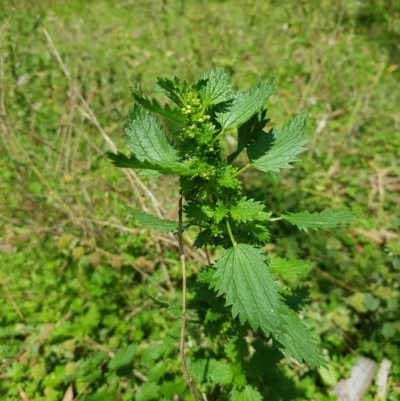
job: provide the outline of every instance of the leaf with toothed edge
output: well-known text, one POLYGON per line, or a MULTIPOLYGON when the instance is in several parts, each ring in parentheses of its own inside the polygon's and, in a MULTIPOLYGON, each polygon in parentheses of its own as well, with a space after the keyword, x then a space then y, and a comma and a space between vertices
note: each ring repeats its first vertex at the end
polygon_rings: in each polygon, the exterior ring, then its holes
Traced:
POLYGON ((173 175, 188 176, 196 174, 196 170, 191 170, 186 164, 178 162, 165 162, 161 164, 157 163, 152 163, 148 161, 139 161, 133 154, 129 157, 120 152, 116 153, 109 152, 105 153, 114 165, 120 168, 128 168, 140 170, 142 171, 138 174, 156 176, 158 175, 150 172, 157 172, 165 174, 171 174, 173 175))
POLYGON ((346 210, 342 210, 334 211, 330 209, 326 209, 321 212, 316 212, 311 214, 307 211, 298 213, 287 213, 282 215, 282 219, 283 219, 298 227, 301 230, 308 231, 308 229, 318 230, 319 229, 328 230, 336 227, 348 225, 355 217, 358 213, 346 210))
POLYGON ((183 126, 186 122, 186 118, 180 109, 171 109, 167 103, 163 108, 155 99, 151 100, 146 97, 143 93, 139 85, 136 86, 132 85, 131 90, 132 95, 136 101, 138 103, 146 109, 169 119, 183 126))
POLYGON ((228 100, 233 96, 231 94, 232 86, 229 81, 229 75, 222 70, 215 69, 208 74, 203 74, 200 78, 196 85, 198 86, 199 90, 199 94, 204 106, 207 107, 211 105, 215 105, 228 100))
POLYGON ((232 305, 232 313, 234 317, 238 316, 242 324, 248 321, 253 330, 261 327, 265 334, 268 335, 272 332, 279 332, 283 329, 279 311, 284 306, 282 297, 279 293, 279 289, 270 272, 270 268, 267 264, 267 258, 263 255, 261 250, 246 244, 239 244, 235 247, 229 248, 225 250, 221 258, 215 265, 216 270, 211 287, 218 291, 218 295, 224 294, 226 298, 226 305, 232 305))
POLYGON ((150 215, 144 212, 133 209, 127 206, 125 206, 130 215, 132 215, 137 222, 147 228, 155 229, 157 231, 163 231, 168 233, 171 232, 178 232, 178 222, 160 219, 160 218, 150 215))
POLYGON ((147 161, 154 164, 165 165, 178 162, 177 152, 169 142, 167 136, 160 123, 155 116, 139 104, 135 104, 134 110, 129 113, 129 117, 125 128, 125 132, 128 142, 127 146, 138 160, 143 161, 147 161))
POLYGON ((276 128, 268 133, 263 133, 246 149, 252 166, 262 171, 273 171, 278 172, 283 168, 292 168, 290 163, 298 161, 297 155, 305 150, 304 146, 307 142, 305 125, 307 117, 306 113, 301 113, 281 129, 276 128))
POLYGON ((289 260, 281 258, 274 258, 270 260, 270 265, 273 271, 274 272, 279 274, 285 277, 293 277, 300 274, 304 273, 308 269, 310 265, 309 261, 301 260, 289 260))
POLYGON ((303 359, 309 366, 319 366, 324 363, 324 359, 304 326, 287 306, 271 273, 267 258, 263 255, 261 250, 246 244, 237 244, 236 246, 225 250, 220 259, 215 265, 216 271, 212 279, 210 287, 215 289, 219 295, 225 294, 227 306, 232 305, 232 317, 238 316, 241 323, 248 322, 253 330, 261 329, 267 336, 271 335, 283 345, 282 351, 289 357, 295 357, 300 363, 303 359))
POLYGON ((267 81, 263 82, 259 79, 255 85, 245 92, 238 92, 231 100, 227 102, 227 109, 221 112, 217 113, 217 119, 223 130, 228 130, 239 126, 243 124, 263 108, 264 105, 269 98, 275 91, 275 85, 274 78, 272 75, 267 81))

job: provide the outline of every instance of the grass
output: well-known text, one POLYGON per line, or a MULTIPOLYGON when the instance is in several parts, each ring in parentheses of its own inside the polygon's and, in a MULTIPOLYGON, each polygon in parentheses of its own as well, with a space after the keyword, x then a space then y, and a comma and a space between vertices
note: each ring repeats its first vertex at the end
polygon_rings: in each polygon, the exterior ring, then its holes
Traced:
MULTIPOLYGON (((0 177, 0 274, 1 296, 0 396, 7 400, 23 400, 22 391, 30 400, 60 400, 72 384, 75 400, 104 391, 111 391, 117 399, 130 400, 131 394, 142 391, 143 378, 161 356, 146 356, 145 349, 163 338, 172 338, 180 322, 156 307, 140 288, 172 301, 181 284, 176 239, 141 230, 128 221, 123 203, 171 218, 177 216, 176 180, 139 179, 136 175, 115 170, 103 156, 112 146, 124 147, 123 126, 131 101, 128 82, 140 82, 149 94, 157 97, 152 88, 154 76, 183 76, 189 80, 214 67, 227 69, 238 88, 247 88, 257 75, 274 74, 279 86, 269 105, 270 125, 281 125, 301 109, 309 111, 310 146, 295 169, 261 179, 256 171, 246 170, 248 187, 278 211, 345 207, 360 211, 358 221, 348 230, 316 235, 295 234, 283 223, 277 226, 269 253, 287 257, 301 257, 313 260, 313 270, 298 285, 311 287, 310 315, 304 318, 330 356, 334 381, 345 375, 357 355, 369 356, 380 362, 386 356, 394 362, 388 385, 388 400, 399 399, 400 361, 396 351, 400 341, 399 289, 400 267, 400 133, 400 93, 397 89, 400 74, 400 8, 395 1, 358 2, 354 1, 199 1, 176 2, 122 1, 21 1, 0 2, 0 71, 0 177), (114 352, 132 341, 139 343, 135 375, 88 379, 84 374, 73 381, 63 379, 96 350, 114 352)), ((294 387, 291 394, 270 393, 270 399, 326 400, 332 383, 325 374, 281 368, 294 387)), ((185 239, 192 275, 207 257, 190 249, 190 238, 185 239)), ((227 136, 227 147, 234 146, 233 132, 227 136)), ((367 399, 373 400, 377 390, 372 386, 367 399)), ((171 364, 171 371, 179 371, 179 365, 171 364)), ((175 355, 173 346, 164 355, 175 355)))

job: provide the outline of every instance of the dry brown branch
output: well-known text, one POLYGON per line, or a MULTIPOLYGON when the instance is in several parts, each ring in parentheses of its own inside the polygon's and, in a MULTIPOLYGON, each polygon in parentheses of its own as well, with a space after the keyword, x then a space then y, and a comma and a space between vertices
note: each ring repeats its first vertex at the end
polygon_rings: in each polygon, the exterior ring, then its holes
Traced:
MULTIPOLYGON (((107 133, 104 130, 93 111, 90 107, 86 100, 76 86, 77 85, 73 85, 73 90, 76 91, 77 96, 83 106, 83 110, 87 119, 97 128, 111 151, 116 153, 118 149, 107 133)), ((151 191, 147 188, 136 174, 132 170, 126 169, 122 169, 124 174, 130 182, 135 193, 138 193, 134 186, 138 186, 143 191, 145 195, 150 201, 158 217, 162 218, 162 212, 159 203, 151 191)), ((48 41, 51 50, 64 74, 71 83, 73 83, 72 78, 57 49, 48 31, 44 27, 43 31, 48 41)), ((143 206, 140 196, 138 198, 139 203, 143 206)))
POLYGON ((327 272, 321 269, 315 265, 313 265, 313 269, 317 271, 319 273, 327 278, 331 281, 353 293, 357 293, 358 291, 352 287, 348 285, 337 279, 331 275, 327 272))
MULTIPOLYGON (((167 290, 159 284, 153 281, 151 277, 145 272, 127 258, 122 255, 123 261, 125 263, 131 266, 135 272, 136 271, 140 276, 141 274, 142 278, 149 282, 152 286, 153 285, 163 292, 167 290)), ((114 255, 110 253, 99 247, 95 247, 96 251, 97 251, 110 259, 114 256, 114 255)))
POLYGON ((160 265, 164 275, 167 288, 168 288, 169 292, 174 293, 175 289, 172 282, 166 265, 164 259, 163 253, 160 244, 159 238, 158 235, 155 239, 155 245, 157 253, 159 256, 160 265))

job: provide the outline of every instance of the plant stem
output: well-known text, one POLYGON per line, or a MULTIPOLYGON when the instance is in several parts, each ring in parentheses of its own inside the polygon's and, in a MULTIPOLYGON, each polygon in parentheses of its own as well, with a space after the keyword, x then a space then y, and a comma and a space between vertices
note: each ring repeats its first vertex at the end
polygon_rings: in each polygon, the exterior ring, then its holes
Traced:
POLYGON ((275 221, 282 220, 282 217, 277 217, 273 218, 270 218, 269 221, 275 221))
POLYGON ((213 143, 223 135, 225 131, 223 130, 212 140, 212 144, 213 143))
POLYGON ((251 164, 248 164, 246 165, 240 169, 235 173, 235 176, 239 175, 241 173, 251 166, 251 164))
POLYGON ((227 220, 226 218, 226 223, 228 232, 233 245, 235 247, 237 246, 237 242, 236 242, 232 233, 231 228, 229 222, 228 218, 227 220))
POLYGON ((180 356, 184 375, 192 396, 195 401, 199 401, 194 383, 189 373, 185 358, 184 345, 185 336, 186 314, 186 263, 183 244, 182 235, 182 217, 183 213, 182 202, 182 195, 179 200, 179 215, 178 238, 180 258, 182 267, 182 308, 181 317, 182 321, 181 326, 179 347, 180 351, 180 356))

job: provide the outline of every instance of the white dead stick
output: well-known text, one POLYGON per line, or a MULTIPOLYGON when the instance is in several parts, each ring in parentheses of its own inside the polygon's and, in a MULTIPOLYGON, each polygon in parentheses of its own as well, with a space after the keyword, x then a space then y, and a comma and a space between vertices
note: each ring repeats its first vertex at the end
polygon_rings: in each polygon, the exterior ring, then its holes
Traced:
POLYGON ((337 401, 362 401, 364 395, 372 383, 376 368, 376 364, 373 360, 365 358, 359 358, 356 363, 351 369, 350 374, 350 378, 344 380, 340 380, 334 388, 334 393, 338 396, 337 401))
POLYGON ((376 382, 377 388, 378 386, 377 393, 378 399, 384 401, 386 398, 386 388, 390 369, 392 365, 391 361, 387 359, 383 359, 381 363, 377 374, 376 382))

